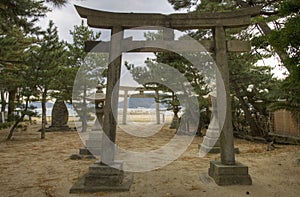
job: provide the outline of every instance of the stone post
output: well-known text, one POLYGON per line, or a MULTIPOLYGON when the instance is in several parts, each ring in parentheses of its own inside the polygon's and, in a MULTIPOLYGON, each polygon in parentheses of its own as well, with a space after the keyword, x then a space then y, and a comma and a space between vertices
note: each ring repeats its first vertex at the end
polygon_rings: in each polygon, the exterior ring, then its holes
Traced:
POLYGON ((222 164, 229 165, 235 164, 234 143, 232 123, 231 101, 230 97, 229 76, 229 72, 227 56, 226 38, 225 31, 224 27, 215 27, 215 43, 216 59, 216 63, 220 71, 221 76, 217 76, 217 96, 225 93, 226 103, 222 102, 220 95, 217 99, 217 105, 219 106, 226 105, 226 111, 224 112, 218 109, 218 117, 226 116, 225 117, 224 125, 218 125, 221 130, 221 136, 220 140, 221 146, 221 160, 222 164), (221 92, 220 78, 222 78, 225 88, 225 92, 221 92))
POLYGON ((123 28, 120 26, 114 26, 111 31, 111 43, 110 48, 109 59, 110 63, 108 67, 108 72, 106 94, 106 104, 104 108, 104 123, 103 127, 104 133, 102 147, 101 162, 107 164, 114 162, 115 146, 116 133, 118 109, 119 85, 119 81, 120 77, 121 69, 122 56, 121 45, 123 37, 123 32, 122 34, 123 28))
POLYGON ((210 163, 209 174, 215 181, 218 185, 248 185, 252 184, 252 180, 248 173, 248 167, 240 163, 235 162, 234 141, 232 124, 231 103, 230 98, 229 75, 229 71, 227 59, 227 53, 225 31, 224 27, 220 26, 216 26, 214 30, 215 48, 216 58, 216 62, 220 72, 220 76, 217 72, 217 106, 226 106, 226 111, 218 110, 219 123, 219 127, 221 130, 220 142, 221 148, 221 161, 211 161, 210 163), (222 79, 225 87, 225 92, 221 92, 222 79), (225 120, 224 125, 221 125, 220 119, 225 116, 225 120), (225 94, 226 102, 221 99, 221 94, 225 94))
POLYGON ((101 148, 101 160, 90 166, 87 174, 82 177, 79 181, 74 184, 70 190, 70 193, 85 192, 112 191, 127 191, 129 190, 133 180, 132 174, 123 172, 123 161, 115 161, 115 145, 118 108, 119 86, 119 82, 121 70, 121 62, 122 58, 121 53, 121 45, 123 37, 122 30, 123 30, 121 26, 112 27, 111 36, 112 34, 110 50, 108 72, 106 94, 106 103, 104 107, 104 113, 103 132, 101 148))

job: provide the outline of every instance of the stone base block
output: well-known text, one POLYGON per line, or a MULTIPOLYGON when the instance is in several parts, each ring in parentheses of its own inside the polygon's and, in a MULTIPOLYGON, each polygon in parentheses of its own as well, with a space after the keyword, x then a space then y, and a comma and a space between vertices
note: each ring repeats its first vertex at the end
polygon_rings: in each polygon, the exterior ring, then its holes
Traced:
MULTIPOLYGON (((47 132, 51 132, 64 131, 75 131, 74 129, 69 127, 70 126, 64 125, 66 126, 50 126, 44 130, 47 132)), ((38 130, 41 131, 41 130, 42 129, 38 130)))
POLYGON ((218 185, 222 186, 229 185, 250 185, 252 184, 252 180, 248 172, 248 167, 240 163, 236 162, 236 164, 234 165, 225 165, 223 164, 219 161, 211 161, 210 163, 209 174, 215 181, 218 185))
POLYGON ((102 175, 100 176, 96 174, 90 174, 90 173, 85 176, 85 180, 84 185, 89 187, 93 187, 101 185, 112 186, 121 184, 124 177, 123 178, 123 173, 118 175, 105 175, 107 176, 102 175))
POLYGON ((131 185, 133 181, 133 175, 129 173, 125 173, 122 169, 123 167, 123 163, 121 162, 114 162, 111 166, 105 165, 104 164, 96 163, 89 167, 89 172, 85 175, 77 182, 74 184, 70 190, 70 193, 88 192, 111 191, 129 191, 131 185))
POLYGON ((129 191, 132 183, 133 181, 133 174, 129 173, 124 173, 124 177, 123 178, 122 183, 114 185, 102 185, 102 184, 90 186, 84 184, 86 176, 87 175, 85 175, 78 180, 72 187, 70 190, 70 193, 84 193, 82 192, 91 193, 105 191, 120 191, 118 192, 125 191, 129 191))
POLYGON ((80 148, 79 150, 79 154, 82 155, 92 155, 92 154, 85 146, 84 148, 80 148))

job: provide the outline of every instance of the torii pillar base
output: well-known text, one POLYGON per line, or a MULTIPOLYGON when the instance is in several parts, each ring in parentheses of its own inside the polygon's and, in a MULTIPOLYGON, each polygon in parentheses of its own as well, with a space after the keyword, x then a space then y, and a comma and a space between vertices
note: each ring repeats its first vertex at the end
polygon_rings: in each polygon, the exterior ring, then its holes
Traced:
POLYGON ((252 180, 248 172, 248 167, 242 164, 237 162, 233 165, 225 165, 220 162, 222 161, 211 161, 209 170, 208 174, 215 180, 216 184, 220 186, 233 185, 252 185, 252 180))
POLYGON ((70 193, 80 193, 85 192, 89 193, 105 191, 129 191, 133 180, 133 175, 130 173, 126 173, 122 170, 123 166, 123 162, 119 161, 114 161, 114 163, 110 165, 107 165, 97 162, 89 167, 89 171, 74 184, 70 190, 70 193))

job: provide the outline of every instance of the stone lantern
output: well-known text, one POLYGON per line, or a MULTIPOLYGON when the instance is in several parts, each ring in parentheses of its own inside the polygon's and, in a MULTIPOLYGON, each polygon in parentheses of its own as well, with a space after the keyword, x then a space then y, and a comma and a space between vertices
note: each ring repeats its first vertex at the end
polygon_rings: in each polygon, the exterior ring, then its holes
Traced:
MULTIPOLYGON (((87 192, 110 191, 128 191, 133 181, 133 177, 132 174, 124 173, 123 168, 123 161, 114 161, 114 163, 109 165, 105 164, 100 160, 99 160, 92 164, 89 168, 88 172, 75 183, 70 190, 70 193, 87 192)), ((104 108, 106 95, 103 92, 103 85, 98 84, 96 93, 87 98, 87 100, 93 101, 95 105, 96 115, 97 118, 92 130, 89 134, 89 138, 86 140, 86 144, 85 151, 87 151, 87 154, 92 154, 97 156, 101 155, 102 160, 106 153, 104 151, 103 144, 107 138, 104 137, 103 124, 104 108)), ((82 153, 80 149, 80 154, 82 153)))
POLYGON ((103 128, 104 108, 106 95, 103 91, 103 86, 102 84, 98 84, 96 93, 95 93, 88 97, 86 99, 93 102, 95 105, 96 120, 90 132, 89 133, 88 138, 86 141, 86 147, 80 149, 80 155, 93 155, 98 156, 101 154, 101 150, 103 133, 103 128))
MULTIPOLYGON (((210 103, 211 107, 210 106, 211 114, 211 118, 210 123, 206 132, 206 135, 204 136, 202 144, 199 146, 200 150, 200 155, 203 156, 208 153, 213 153, 211 154, 220 153, 221 149, 220 145, 220 141, 219 136, 220 138, 221 131, 219 127, 218 109, 217 102, 217 95, 216 91, 213 91, 203 97, 206 98, 210 99, 210 103)), ((235 153, 239 153, 239 149, 238 148, 234 148, 235 153)))
POLYGON ((170 129, 177 129, 179 126, 180 121, 179 123, 178 111, 179 112, 181 108, 179 107, 180 105, 180 103, 176 96, 174 96, 173 99, 172 103, 174 116, 173 117, 170 127, 170 129))
MULTIPOLYGON (((99 83, 97 86, 97 90, 95 94, 91 95, 91 96, 86 98, 86 99, 91 101, 94 102, 95 106, 95 108, 97 120, 100 124, 102 128, 103 124, 103 122, 104 108, 106 95, 105 94, 103 91, 103 85, 99 83)), ((96 122, 95 124, 97 124, 96 122)))
POLYGON ((206 132, 206 136, 203 139, 203 141, 200 147, 200 154, 206 155, 204 154, 209 153, 220 153, 220 143, 219 139, 220 133, 218 116, 217 105, 217 96, 215 91, 211 92, 207 95, 203 97, 205 98, 209 98, 210 100, 211 108, 210 106, 211 114, 211 118, 210 123, 206 132))

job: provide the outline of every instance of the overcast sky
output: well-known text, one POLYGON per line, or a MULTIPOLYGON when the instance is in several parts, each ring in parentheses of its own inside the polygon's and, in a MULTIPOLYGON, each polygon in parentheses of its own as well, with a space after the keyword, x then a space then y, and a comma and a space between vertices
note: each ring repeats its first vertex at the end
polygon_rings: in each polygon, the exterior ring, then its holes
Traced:
MULTIPOLYGON (((106 11, 121 12, 134 12, 157 13, 163 13, 167 14, 175 12, 171 5, 169 4, 167 0, 69 0, 69 3, 65 6, 61 8, 54 8, 53 11, 48 13, 47 16, 40 21, 40 25, 45 29, 50 21, 48 20, 53 20, 55 24, 58 28, 60 39, 67 40, 65 41, 71 42, 71 37, 69 31, 73 29, 74 25, 80 25, 82 19, 77 13, 75 9, 74 4, 89 8, 102 10, 106 11)), ((103 31, 102 39, 106 40, 107 38, 108 31, 103 31)))
MULTIPOLYGON (((39 25, 44 29, 46 29, 50 20, 53 20, 58 29, 60 39, 72 42, 72 38, 69 32, 76 25, 80 25, 82 18, 80 17, 75 9, 74 4, 89 8, 106 11, 120 12, 153 13, 160 13, 169 14, 175 12, 171 5, 169 4, 167 0, 69 0, 68 4, 61 8, 53 8, 53 11, 48 13, 46 17, 40 20, 39 25)), ((145 53, 141 54, 123 54, 123 65, 125 60, 136 65, 134 66, 143 66, 144 62, 147 57, 154 57, 154 55, 150 53, 145 53)), ((130 73, 122 67, 121 81, 121 85, 132 86, 138 86, 133 80, 130 73)), ((101 40, 109 40, 110 36, 110 30, 101 30, 101 40)), ((125 31, 125 37, 129 36, 125 31)), ((139 35, 143 35, 142 31, 139 35)))
MULTIPOLYGON (((69 31, 73 29, 74 25, 80 25, 82 18, 80 17, 75 9, 74 4, 89 8, 107 11, 120 12, 128 12, 161 13, 168 14, 176 12, 168 2, 167 0, 69 0, 68 4, 61 8, 54 8, 53 11, 48 13, 46 17, 40 20, 39 25, 44 29, 48 26, 49 20, 53 20, 55 24, 58 28, 60 39, 70 42, 72 41, 69 31)), ((128 61, 137 65, 142 64, 147 56, 151 56, 151 54, 140 54, 138 59, 136 54, 128 54, 123 56, 123 61, 128 61)), ((109 40, 110 36, 110 31, 101 29, 101 40, 109 40)), ((269 59, 263 63, 265 64, 276 65, 277 61, 273 59, 269 59)), ((278 68, 273 71, 280 78, 282 71, 279 71, 278 68)), ((124 78, 129 78, 124 76, 129 73, 123 73, 124 78)), ((127 37, 126 34, 125 32, 125 37, 127 37)))

